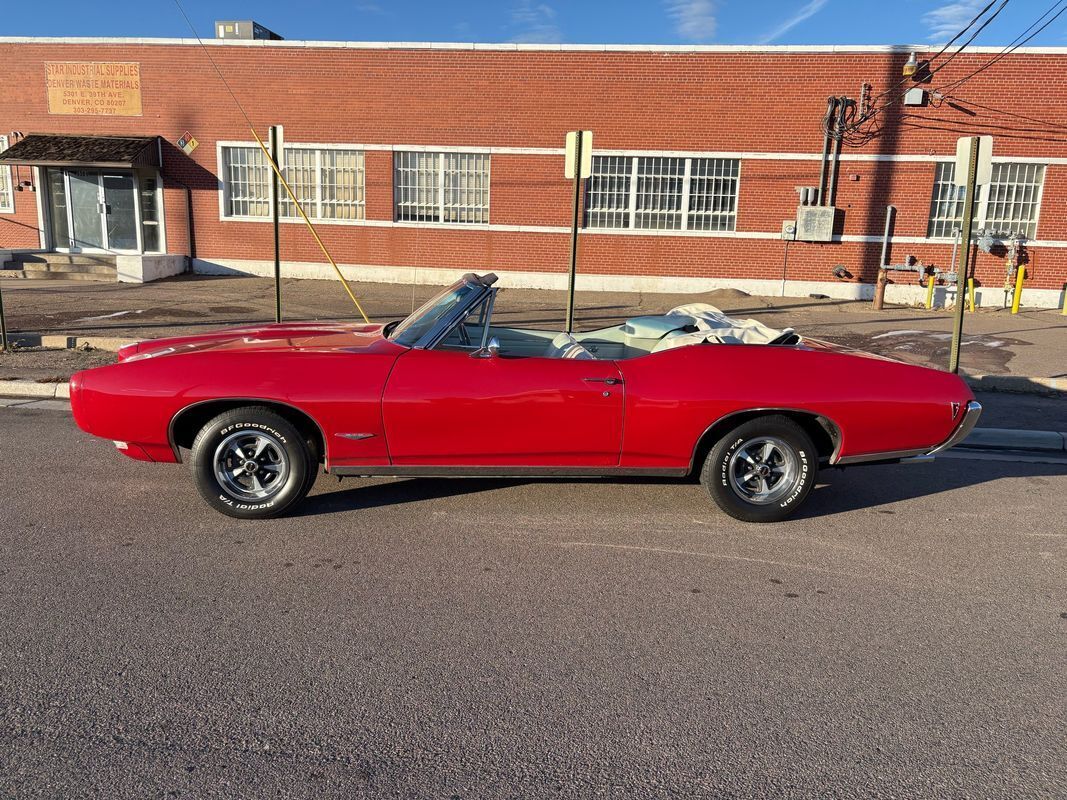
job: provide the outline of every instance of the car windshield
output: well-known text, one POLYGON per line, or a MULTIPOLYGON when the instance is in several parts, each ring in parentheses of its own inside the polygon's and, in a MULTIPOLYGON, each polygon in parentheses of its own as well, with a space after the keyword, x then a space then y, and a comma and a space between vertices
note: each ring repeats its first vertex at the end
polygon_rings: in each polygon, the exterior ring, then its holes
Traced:
POLYGON ((477 284, 462 280, 441 292, 430 299, 399 324, 390 334, 391 339, 401 345, 412 347, 441 319, 459 307, 464 307, 470 303, 473 297, 483 292, 483 287, 477 284))

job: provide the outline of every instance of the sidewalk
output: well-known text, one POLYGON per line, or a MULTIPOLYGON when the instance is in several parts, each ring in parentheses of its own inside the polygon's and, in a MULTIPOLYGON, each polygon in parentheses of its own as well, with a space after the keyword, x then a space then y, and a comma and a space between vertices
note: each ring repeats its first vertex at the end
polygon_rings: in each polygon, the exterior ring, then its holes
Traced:
MULTIPOLYGON (((273 320, 275 287, 269 278, 184 276, 150 284, 120 284, 59 281, 5 281, 3 287, 9 330, 30 340, 45 335, 118 339, 140 339, 198 332, 222 326, 273 320)), ((851 301, 756 297, 729 289, 696 295, 582 292, 579 275, 576 318, 579 329, 589 329, 614 324, 636 315, 661 313, 683 303, 708 302, 731 314, 754 317, 774 327, 792 327, 805 336, 820 338, 915 363, 945 369, 953 322, 951 311, 891 307, 876 313, 869 304, 851 301)), ((1054 310, 1025 311, 1017 315, 998 310, 966 315, 961 364, 965 374, 1047 379, 1067 379, 1067 317, 1054 310)), ((337 281, 283 280, 283 308, 287 319, 358 319, 357 313, 337 281)), ((566 293, 558 291, 511 289, 504 286, 496 304, 496 318, 511 324, 561 329, 565 312, 566 293)), ((440 287, 355 283, 351 285, 373 321, 401 319, 440 287)), ((0 357, 0 377, 42 378, 98 364, 106 356, 88 354, 58 357, 18 353, 0 357)))

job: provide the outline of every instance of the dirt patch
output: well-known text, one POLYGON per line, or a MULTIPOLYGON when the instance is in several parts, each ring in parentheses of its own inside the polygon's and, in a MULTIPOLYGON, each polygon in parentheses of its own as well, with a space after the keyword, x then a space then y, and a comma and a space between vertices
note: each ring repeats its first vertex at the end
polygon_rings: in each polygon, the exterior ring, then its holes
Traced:
MULTIPOLYGON (((914 364, 944 368, 949 362, 952 334, 947 332, 923 330, 896 330, 871 334, 832 334, 815 336, 840 344, 914 364)), ((960 364, 968 371, 987 374, 1002 374, 1010 372, 1007 365, 1014 355, 1015 348, 1028 345, 1025 341, 1003 336, 964 335, 961 344, 960 364)))
POLYGON ((34 348, 21 348, 7 352, 0 352, 0 380, 31 380, 43 382, 67 382, 73 373, 82 370, 114 363, 116 359, 116 353, 102 350, 84 350, 34 348))

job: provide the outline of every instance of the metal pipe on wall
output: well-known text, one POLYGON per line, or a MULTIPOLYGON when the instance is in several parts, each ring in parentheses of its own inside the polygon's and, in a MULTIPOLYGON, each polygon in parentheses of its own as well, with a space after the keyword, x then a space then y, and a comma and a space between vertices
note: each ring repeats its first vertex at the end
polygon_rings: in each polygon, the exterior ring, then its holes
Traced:
POLYGON ((827 98, 827 111, 824 119, 828 124, 825 129, 824 134, 824 143, 822 155, 816 205, 823 205, 824 192, 826 181, 826 175, 827 165, 830 149, 831 136, 830 131, 834 123, 833 122, 838 100, 835 96, 827 98))
POLYGON ((827 205, 834 205, 835 199, 837 178, 842 146, 843 133, 845 126, 845 114, 849 101, 847 97, 838 98, 837 117, 834 123, 834 142, 833 155, 830 168, 830 176, 826 193, 827 205))
POLYGON ((888 252, 891 229, 895 213, 895 207, 892 205, 887 205, 886 210, 886 220, 884 230, 880 264, 880 268, 885 268, 888 264, 888 252))

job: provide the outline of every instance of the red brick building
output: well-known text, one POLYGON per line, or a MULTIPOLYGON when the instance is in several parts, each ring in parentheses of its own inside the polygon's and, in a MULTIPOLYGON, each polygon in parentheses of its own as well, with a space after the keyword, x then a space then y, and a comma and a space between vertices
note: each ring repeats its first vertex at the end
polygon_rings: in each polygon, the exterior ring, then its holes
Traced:
MULTIPOLYGON (((269 171, 241 113, 207 55, 213 59, 262 137, 271 123, 284 125, 287 173, 336 259, 351 278, 444 283, 461 270, 495 270, 511 285, 563 287, 568 260, 571 186, 563 177, 563 143, 568 129, 594 131, 594 173, 583 194, 579 289, 701 290, 726 286, 767 294, 796 295, 869 296, 880 263, 887 203, 897 209, 887 261, 898 265, 909 255, 949 272, 960 209, 954 199, 951 168, 957 137, 981 132, 995 135, 993 182, 978 203, 977 226, 993 232, 992 253, 978 252, 979 303, 1001 305, 1010 235, 1021 234, 1026 306, 1057 306, 1067 279, 1067 48, 1023 48, 953 87, 996 57, 1000 49, 968 49, 930 77, 919 105, 905 105, 898 87, 911 49, 887 47, 698 47, 481 45, 209 40, 204 50, 194 40, 0 38, 0 147, 10 147, 0 169, 0 249, 0 261, 27 251, 118 253, 126 279, 151 278, 190 265, 196 271, 270 273, 273 261, 269 171), (782 223, 797 220, 798 188, 818 186, 829 95, 890 104, 843 143, 832 201, 837 210, 830 242, 786 241, 782 223)), ((324 278, 330 271, 305 228, 284 203, 281 245, 285 274, 324 278)), ((889 298, 916 300, 922 295, 914 274, 898 273, 889 298)))

